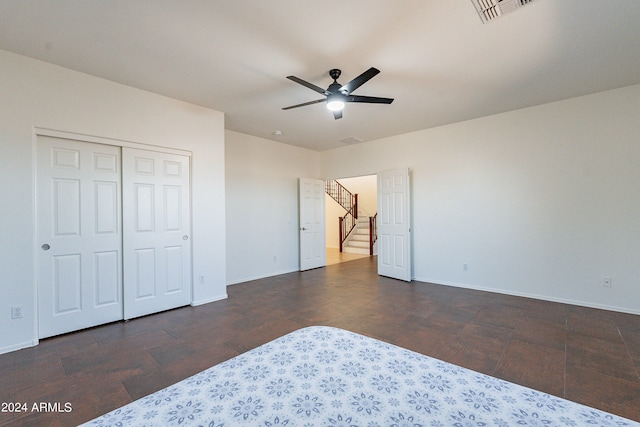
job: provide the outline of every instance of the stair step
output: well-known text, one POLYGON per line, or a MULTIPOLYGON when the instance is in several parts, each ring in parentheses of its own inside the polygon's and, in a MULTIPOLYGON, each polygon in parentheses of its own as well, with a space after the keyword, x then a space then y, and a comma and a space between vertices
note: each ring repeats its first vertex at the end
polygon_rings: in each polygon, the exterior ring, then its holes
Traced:
POLYGON ((350 240, 346 245, 346 247, 363 247, 368 249, 369 245, 369 243, 368 241, 350 240))
POLYGON ((350 253, 368 255, 370 254, 368 246, 367 248, 350 247, 346 246, 347 247, 343 247, 343 252, 350 253))

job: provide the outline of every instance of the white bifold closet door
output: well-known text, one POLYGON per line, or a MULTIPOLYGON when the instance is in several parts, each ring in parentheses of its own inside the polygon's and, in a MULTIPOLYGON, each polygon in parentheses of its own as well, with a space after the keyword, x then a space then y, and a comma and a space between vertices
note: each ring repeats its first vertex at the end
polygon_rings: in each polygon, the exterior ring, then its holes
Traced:
POLYGON ((128 319, 189 304, 191 299, 190 206, 190 186, 189 157, 185 156, 127 148, 123 148, 123 212, 124 292, 124 318, 128 319))
POLYGON ((185 305, 191 302, 190 193, 190 168, 188 156, 127 148, 39 135, 37 139, 36 218, 38 311, 39 337, 43 338, 123 319, 128 319, 185 305))
POLYGON ((37 136, 37 179, 36 183, 37 239, 39 337, 43 338, 122 319, 122 252, 120 147, 82 142, 43 136, 37 136))

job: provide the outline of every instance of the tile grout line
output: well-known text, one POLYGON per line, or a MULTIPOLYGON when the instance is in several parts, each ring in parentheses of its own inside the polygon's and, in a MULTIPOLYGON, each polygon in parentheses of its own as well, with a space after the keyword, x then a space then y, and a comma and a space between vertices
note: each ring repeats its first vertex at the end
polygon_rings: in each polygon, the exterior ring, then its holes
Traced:
POLYGON ((639 381, 640 379, 640 371, 636 365, 629 349, 627 342, 624 338, 621 331, 620 332, 620 328, 616 323, 616 329, 625 347, 625 349, 633 367, 638 378, 639 381))
POLYGON ((506 353, 509 346, 513 339, 513 336, 517 328, 521 322, 523 317, 524 317, 524 310, 519 316, 518 321, 513 329, 510 333, 510 335, 507 341, 506 342, 502 352, 493 370, 492 375, 494 375, 497 371, 506 353))

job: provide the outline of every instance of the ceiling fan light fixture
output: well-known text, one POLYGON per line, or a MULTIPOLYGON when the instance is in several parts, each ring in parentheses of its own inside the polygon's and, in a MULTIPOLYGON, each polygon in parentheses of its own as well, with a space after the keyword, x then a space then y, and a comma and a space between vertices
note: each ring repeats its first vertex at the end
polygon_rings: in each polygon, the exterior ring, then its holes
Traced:
POLYGON ((345 103, 342 98, 339 94, 332 94, 328 96, 327 97, 327 108, 331 111, 340 111, 344 109, 345 103))

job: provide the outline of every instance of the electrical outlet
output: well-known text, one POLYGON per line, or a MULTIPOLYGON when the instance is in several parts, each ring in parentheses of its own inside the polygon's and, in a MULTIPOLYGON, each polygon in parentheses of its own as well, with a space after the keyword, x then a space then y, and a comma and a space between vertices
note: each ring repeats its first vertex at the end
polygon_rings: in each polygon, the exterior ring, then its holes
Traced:
POLYGON ((463 265, 463 271, 468 271, 468 265, 469 264, 465 263, 463 265))
POLYGON ((18 319, 23 317, 23 307, 21 306, 12 306, 11 309, 11 318, 14 319, 18 319))
POLYGON ((611 277, 603 277, 602 282, 602 287, 605 287, 609 288, 612 286, 611 281, 611 277))
POLYGON ((202 284, 205 282, 205 277, 204 275, 200 275, 199 278, 199 283, 202 284))

